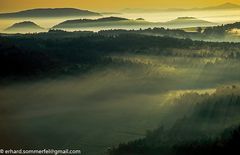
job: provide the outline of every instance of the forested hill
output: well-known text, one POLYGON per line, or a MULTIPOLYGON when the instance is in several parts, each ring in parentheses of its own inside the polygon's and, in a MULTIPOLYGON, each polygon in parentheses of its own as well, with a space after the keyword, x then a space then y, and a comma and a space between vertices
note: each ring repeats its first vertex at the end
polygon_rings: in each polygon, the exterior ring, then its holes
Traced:
POLYGON ((207 35, 223 36, 224 35, 229 31, 232 29, 240 29, 240 22, 236 22, 234 23, 228 24, 219 26, 209 27, 204 30, 204 34, 207 35))
POLYGON ((47 33, 31 35, 12 35, 3 37, 0 37, 0 68, 1 70, 0 77, 5 78, 13 76, 18 79, 18 77, 27 78, 33 77, 57 75, 62 74, 68 74, 85 72, 95 67, 100 67, 109 64, 114 63, 110 55, 119 54, 138 54, 166 56, 191 57, 208 57, 231 58, 238 59, 240 56, 240 43, 215 43, 199 41, 193 41, 189 39, 180 39, 165 37, 158 37, 133 34, 123 34, 116 36, 105 36, 94 33, 87 34, 76 36, 72 32, 66 37, 59 37, 55 34, 47 33), (74 37, 70 37, 72 33, 74 37), (56 37, 49 37, 53 35, 56 37))
POLYGON ((172 114, 177 113, 176 111, 185 109, 185 116, 179 119, 169 128, 162 126, 152 131, 148 131, 144 138, 129 142, 125 144, 120 144, 118 148, 113 148, 110 152, 111 155, 124 155, 128 154, 141 155, 182 155, 218 155, 239 154, 240 136, 239 115, 238 115, 240 107, 240 88, 236 85, 219 88, 212 94, 207 94, 189 93, 185 94, 175 101, 174 107, 179 110, 172 111, 172 114))

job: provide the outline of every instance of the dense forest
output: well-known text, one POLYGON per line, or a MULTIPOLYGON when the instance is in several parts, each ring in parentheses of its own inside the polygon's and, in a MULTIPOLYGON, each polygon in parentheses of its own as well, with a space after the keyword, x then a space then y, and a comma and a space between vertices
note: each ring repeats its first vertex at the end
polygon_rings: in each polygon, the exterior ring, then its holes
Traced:
POLYGON ((207 27, 204 31, 204 34, 208 36, 210 35, 211 36, 215 36, 216 38, 216 36, 220 37, 218 36, 222 36, 226 35, 229 30, 234 29, 239 29, 240 27, 240 22, 236 22, 236 23, 229 24, 218 26, 211 27, 207 27))
MULTIPOLYGON (((185 113, 184 117, 177 120, 170 128, 162 126, 153 131, 148 131, 145 138, 133 141, 126 144, 120 144, 118 148, 114 148, 110 150, 110 154, 115 155, 124 155, 128 154, 145 155, 165 154, 170 155, 176 154, 179 155, 183 154, 186 155, 198 154, 196 155, 211 154, 230 154, 239 152, 238 148, 240 143, 239 138, 240 138, 239 123, 240 93, 239 87, 233 85, 229 87, 219 88, 212 94, 206 94, 188 93, 175 100, 175 109, 184 109, 185 113)), ((178 111, 174 111, 173 114, 178 111)))
MULTIPOLYGON (((123 33, 116 35, 109 35, 109 33, 114 34, 116 31, 111 31, 95 33, 89 32, 73 32, 51 31, 47 33, 33 34, 20 35, 0 36, 0 48, 1 52, 0 54, 1 78, 12 77, 17 78, 22 77, 22 78, 26 77, 30 78, 36 76, 47 75, 54 76, 60 74, 68 74, 85 72, 95 67, 104 66, 108 64, 117 63, 112 61, 111 55, 126 54, 133 54, 154 55, 165 56, 192 57, 217 57, 226 59, 231 58, 238 59, 240 55, 239 51, 240 47, 240 43, 224 43, 196 41, 193 41, 189 39, 181 39, 157 36, 150 36, 139 34, 127 33, 123 33)), ((182 33, 182 31, 176 31, 176 33, 182 33)))

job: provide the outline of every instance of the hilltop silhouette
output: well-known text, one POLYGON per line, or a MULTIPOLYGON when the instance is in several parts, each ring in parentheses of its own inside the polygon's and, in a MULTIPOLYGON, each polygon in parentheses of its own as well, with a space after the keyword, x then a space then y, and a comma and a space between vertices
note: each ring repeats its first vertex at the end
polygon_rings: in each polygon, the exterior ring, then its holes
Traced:
POLYGON ((165 25, 173 26, 188 27, 206 26, 213 26, 217 24, 208 21, 199 19, 194 17, 179 17, 175 19, 167 22, 166 21, 165 25))
POLYGON ((137 13, 138 12, 153 12, 170 11, 199 11, 204 10, 202 11, 207 10, 225 10, 240 9, 240 5, 239 5, 232 3, 224 3, 219 5, 206 7, 187 8, 189 9, 181 8, 176 8, 160 9, 152 9, 136 8, 126 8, 120 11, 123 12, 131 12, 129 13, 133 12, 137 13))
POLYGON ((166 22, 150 22, 143 19, 144 18, 131 19, 119 17, 115 17, 111 16, 112 17, 107 17, 95 19, 81 19, 67 20, 60 23, 52 27, 51 29, 64 29, 62 30, 71 29, 76 29, 74 30, 92 28, 97 28, 102 29, 100 28, 119 29, 138 29, 143 28, 141 29, 148 28, 159 27, 163 27, 174 28, 174 27, 178 28, 187 27, 195 27, 202 26, 206 27, 211 26, 215 26, 218 24, 207 21, 195 18, 196 17, 179 17, 173 20, 166 22))
POLYGON ((156 23, 150 22, 148 22, 144 20, 134 20, 125 18, 117 17, 104 17, 106 18, 92 19, 86 19, 68 20, 54 26, 53 29, 57 29, 72 28, 81 28, 98 27, 113 27, 130 26, 142 26, 146 25, 151 26, 155 24, 156 26, 156 23))
POLYGON ((9 33, 14 32, 12 33, 18 32, 16 33, 23 32, 41 32, 46 30, 33 22, 29 21, 25 21, 23 22, 16 23, 9 27, 4 30, 6 32, 11 32, 9 33))
POLYGON ((202 9, 210 10, 214 10, 229 9, 240 9, 240 5, 239 5, 232 3, 226 3, 216 6, 209 7, 203 8, 202 9))
POLYGON ((40 9, 35 9, 20 11, 19 12, 5 13, 0 14, 0 18, 36 18, 41 18, 48 17, 46 18, 53 17, 61 17, 78 16, 101 16, 101 14, 100 13, 92 12, 87 10, 83 10, 72 8, 38 8, 40 9))

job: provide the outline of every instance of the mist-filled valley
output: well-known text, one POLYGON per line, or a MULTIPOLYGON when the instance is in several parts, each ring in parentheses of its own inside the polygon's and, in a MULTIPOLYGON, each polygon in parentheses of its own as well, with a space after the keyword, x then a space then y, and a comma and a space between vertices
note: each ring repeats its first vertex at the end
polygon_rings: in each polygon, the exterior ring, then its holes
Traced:
MULTIPOLYGON (((124 63, 119 67, 108 66, 104 71, 100 70, 95 71, 83 76, 69 77, 56 80, 47 80, 22 84, 12 85, 8 87, 1 87, 1 125, 1 136, 8 140, 1 145, 29 148, 43 148, 47 147, 60 148, 75 148, 80 147, 85 150, 84 154, 99 154, 105 152, 107 148, 118 144, 118 143, 136 139, 145 135, 146 130, 154 129, 160 125, 171 125, 176 120, 191 112, 184 110, 185 106, 174 105, 173 100, 186 92, 212 93, 216 87, 238 83, 239 72, 237 72, 239 64, 236 60, 227 60, 228 64, 224 64, 225 60, 194 58, 182 59, 184 58, 170 58, 153 56, 127 56, 123 58, 132 63, 124 63)), ((195 98, 188 97, 188 101, 195 98)), ((236 122, 229 122, 230 125, 236 122)), ((207 125, 205 130, 208 130, 207 125)))
POLYGON ((6 150, 19 150, 23 149, 37 151, 28 154, 39 154, 39 150, 78 150, 84 155, 210 155, 214 154, 223 155, 239 153, 240 137, 240 74, 239 70, 240 64, 240 5, 229 3, 207 7, 154 9, 142 8, 124 8, 113 11, 93 11, 77 8, 37 8, 8 12, 0 11, 0 137, 0 154, 6 150))
MULTIPOLYGON (((122 34, 114 36, 90 33, 66 33, 53 31, 45 34, 5 36, 1 36, 1 87, 0 91, 1 103, 1 145, 7 148, 56 148, 60 149, 67 148, 75 149, 80 147, 84 154, 106 154, 109 148, 116 147, 120 143, 124 143, 144 137, 147 130, 153 130, 161 126, 168 128, 173 127, 176 121, 193 113, 196 104, 202 100, 197 94, 203 95, 212 94, 218 89, 228 86, 236 88, 239 84, 239 43, 208 43, 190 40, 148 36, 135 34, 122 34), (198 93, 191 95, 184 96, 186 93, 198 93), (178 102, 179 97, 184 101, 178 102), (183 104, 180 102, 188 102, 183 104)), ((200 129, 205 132, 201 133, 201 137, 220 134, 225 129, 238 124, 238 118, 226 117, 230 114, 223 113, 216 124, 208 124, 209 118, 203 120, 204 125, 200 123, 192 124, 188 129, 196 132, 200 129), (227 124, 224 120, 228 119, 227 124)), ((230 111, 234 116, 238 112, 238 108, 234 108, 230 111)), ((194 134, 191 140, 198 140, 199 134, 194 134)), ((211 104, 204 105, 210 108, 211 104)), ((238 90, 235 95, 240 95, 238 90)), ((178 133, 178 129, 172 133, 178 133)))

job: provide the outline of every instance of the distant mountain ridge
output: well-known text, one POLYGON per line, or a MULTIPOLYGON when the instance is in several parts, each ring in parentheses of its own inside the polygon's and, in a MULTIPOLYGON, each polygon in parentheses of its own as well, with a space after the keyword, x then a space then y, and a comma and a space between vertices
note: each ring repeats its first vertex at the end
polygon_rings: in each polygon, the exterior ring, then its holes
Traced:
POLYGON ((87 10, 83 10, 72 8, 40 8, 38 9, 34 9, 21 11, 17 12, 7 13, 2 13, 0 14, 0 18, 43 18, 43 17, 47 18, 52 17, 61 17, 78 16, 101 16, 101 14, 96 12, 92 12, 87 10))
POLYGON ((193 8, 187 9, 175 8, 167 9, 167 11, 198 11, 213 10, 231 10, 240 9, 240 5, 239 5, 232 3, 225 3, 223 4, 219 4, 221 5, 207 7, 199 8, 193 8))
POLYGON ((211 7, 202 8, 200 9, 209 10, 214 10, 229 9, 240 9, 240 5, 235 4, 231 3, 225 3, 217 6, 213 6, 211 7))
POLYGON ((240 5, 232 3, 227 2, 229 3, 225 3, 215 6, 206 7, 198 8, 191 8, 187 9, 183 8, 176 8, 160 9, 149 9, 133 8, 126 8, 121 11, 122 12, 154 12, 171 11, 199 11, 203 10, 201 11, 208 10, 227 10, 236 9, 240 9, 240 5))

